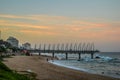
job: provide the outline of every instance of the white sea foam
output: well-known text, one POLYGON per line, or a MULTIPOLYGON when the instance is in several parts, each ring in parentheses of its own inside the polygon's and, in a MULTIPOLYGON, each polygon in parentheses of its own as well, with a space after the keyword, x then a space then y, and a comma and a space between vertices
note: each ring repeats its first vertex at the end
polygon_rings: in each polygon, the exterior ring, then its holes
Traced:
POLYGON ((89 58, 81 60, 82 61, 72 60, 59 60, 49 61, 50 63, 60 66, 66 67, 72 69, 83 71, 94 74, 104 75, 105 76, 109 76, 113 77, 120 78, 120 67, 119 69, 120 64, 120 60, 117 60, 117 61, 114 59, 108 57, 104 57, 104 58, 97 60, 99 59, 89 59, 89 58), (118 64, 116 63, 114 62, 118 62, 118 64))
POLYGON ((58 63, 55 61, 49 61, 50 63, 60 66, 68 68, 77 70, 86 71, 87 73, 87 70, 86 69, 78 68, 73 66, 69 66, 62 64, 58 63))

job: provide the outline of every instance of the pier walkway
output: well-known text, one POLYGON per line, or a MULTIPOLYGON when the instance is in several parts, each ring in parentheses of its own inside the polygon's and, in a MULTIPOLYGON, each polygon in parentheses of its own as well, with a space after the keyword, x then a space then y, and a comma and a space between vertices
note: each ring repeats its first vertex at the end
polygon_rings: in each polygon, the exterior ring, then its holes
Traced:
POLYGON ((58 45, 52 44, 47 44, 49 45, 44 44, 42 45, 40 44, 38 49, 37 49, 35 44, 35 47, 36 48, 27 50, 31 53, 39 53, 39 55, 42 53, 52 53, 52 57, 55 57, 55 54, 62 53, 60 54, 65 54, 66 55, 66 59, 68 59, 68 54, 78 54, 79 59, 81 59, 81 54, 91 54, 91 59, 95 58, 94 57, 94 53, 98 53, 100 51, 96 50, 95 51, 94 43, 86 43, 88 44, 84 43, 79 43, 81 44, 56 44, 58 45))

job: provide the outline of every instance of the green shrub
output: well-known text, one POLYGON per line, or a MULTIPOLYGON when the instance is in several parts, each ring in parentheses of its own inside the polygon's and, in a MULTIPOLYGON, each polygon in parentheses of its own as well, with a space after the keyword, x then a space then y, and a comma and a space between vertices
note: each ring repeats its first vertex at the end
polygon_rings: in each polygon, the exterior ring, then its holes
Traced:
POLYGON ((11 70, 5 65, 0 61, 0 72, 2 70, 10 72, 13 70, 11 70))
POLYGON ((0 71, 0 80, 32 80, 30 79, 26 76, 25 75, 19 74, 15 72, 11 72, 3 71, 4 70, 0 71))
POLYGON ((0 61, 0 80, 34 80, 32 79, 31 79, 28 77, 22 74, 18 74, 17 72, 11 70, 5 65, 0 61))

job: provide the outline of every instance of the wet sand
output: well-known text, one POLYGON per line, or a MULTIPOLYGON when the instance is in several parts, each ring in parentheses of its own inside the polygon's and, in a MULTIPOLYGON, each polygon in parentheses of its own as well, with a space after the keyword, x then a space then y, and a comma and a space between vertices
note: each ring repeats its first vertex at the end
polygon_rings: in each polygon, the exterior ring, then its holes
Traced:
POLYGON ((120 80, 120 79, 113 78, 99 75, 94 74, 90 74, 85 72, 75 70, 66 68, 65 67, 61 67, 56 65, 50 64, 52 63, 47 62, 47 57, 50 61, 51 57, 43 56, 14 56, 11 58, 6 58, 4 62, 7 66, 13 70, 21 71, 25 71, 30 70, 37 74, 37 79, 42 80, 120 80))
POLYGON ((77 70, 84 71, 89 73, 103 75, 104 76, 108 76, 116 78, 120 78, 120 60, 116 59, 107 60, 103 59, 93 59, 95 60, 88 59, 87 61, 83 60, 77 61, 78 60, 73 60, 67 59, 69 60, 54 60, 54 62, 49 61, 51 62, 49 63, 53 63, 53 64, 65 67, 70 68, 77 70))

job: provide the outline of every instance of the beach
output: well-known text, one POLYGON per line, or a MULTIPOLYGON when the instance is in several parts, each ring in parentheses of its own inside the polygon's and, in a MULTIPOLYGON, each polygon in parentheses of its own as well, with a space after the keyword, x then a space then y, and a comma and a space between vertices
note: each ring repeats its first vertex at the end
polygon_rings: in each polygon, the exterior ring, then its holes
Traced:
POLYGON ((28 70, 35 73, 36 75, 37 73, 37 77, 35 77, 39 80, 120 80, 120 79, 108 77, 100 75, 92 74, 81 71, 70 69, 63 67, 52 64, 47 61, 47 59, 50 60, 53 58, 46 56, 12 56, 12 58, 5 58, 4 62, 2 63, 5 63, 10 69, 18 71, 26 71, 28 70))

